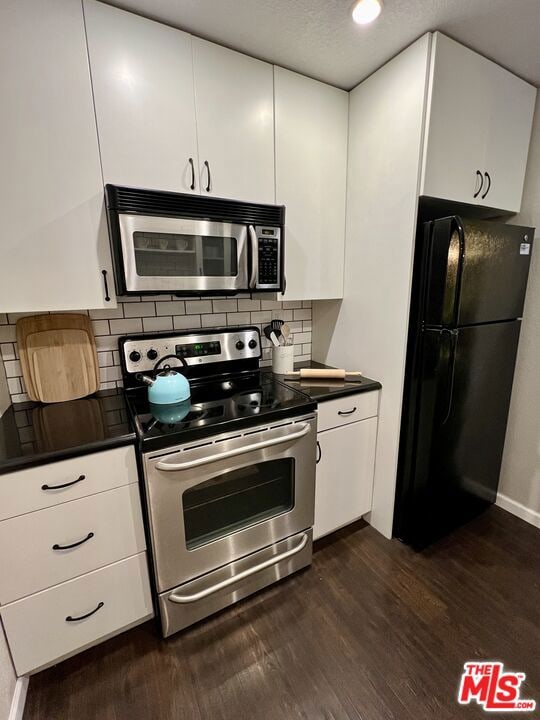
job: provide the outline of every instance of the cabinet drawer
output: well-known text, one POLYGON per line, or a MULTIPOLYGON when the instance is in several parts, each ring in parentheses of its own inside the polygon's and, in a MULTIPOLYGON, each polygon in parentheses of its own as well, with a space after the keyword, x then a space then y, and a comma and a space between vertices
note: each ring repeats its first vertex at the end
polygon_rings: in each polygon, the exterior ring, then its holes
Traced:
POLYGON ((145 544, 138 485, 131 484, 119 488, 0 522, 0 605, 5 604, 143 551, 145 544), (53 549, 57 546, 72 546, 65 549, 53 549))
POLYGON ((317 427, 319 433, 323 431, 378 415, 378 409, 379 391, 372 391, 348 396, 330 401, 320 403, 318 407, 318 422, 317 427))
POLYGON ((0 520, 48 507, 138 481, 137 468, 133 446, 125 446, 10 473, 0 476, 0 520), (67 487, 57 487, 63 484, 67 487))
POLYGON ((42 668, 75 653, 152 616, 152 603, 147 569, 146 552, 132 557, 62 584, 1 608, 2 619, 16 670, 19 676, 42 668))

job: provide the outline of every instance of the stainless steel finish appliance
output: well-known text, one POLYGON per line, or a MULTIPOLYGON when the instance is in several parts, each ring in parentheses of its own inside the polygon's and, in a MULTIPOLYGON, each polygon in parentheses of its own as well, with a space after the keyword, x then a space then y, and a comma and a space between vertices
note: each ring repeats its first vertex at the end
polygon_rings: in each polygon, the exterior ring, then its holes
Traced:
POLYGON ((170 336, 133 336, 120 341, 128 403, 141 440, 143 473, 157 594, 163 633, 167 636, 311 563, 314 510, 316 439, 316 404, 312 399, 274 380, 271 374, 259 371, 260 337, 257 328, 235 328, 170 336), (158 422, 136 382, 139 365, 144 364, 150 351, 159 355, 172 352, 187 360, 192 393, 191 402, 178 422, 158 422))
POLYGON ((283 267, 284 257, 284 208, 280 206, 261 205, 185 194, 141 190, 107 185, 106 190, 108 219, 115 266, 116 285, 118 294, 173 293, 182 295, 231 294, 241 291, 284 291, 283 267))

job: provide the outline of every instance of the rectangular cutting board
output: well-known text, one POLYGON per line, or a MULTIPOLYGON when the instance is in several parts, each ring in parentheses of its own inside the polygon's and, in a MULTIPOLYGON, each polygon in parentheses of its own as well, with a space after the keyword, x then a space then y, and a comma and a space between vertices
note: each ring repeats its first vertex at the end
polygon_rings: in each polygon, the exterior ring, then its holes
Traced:
POLYGON ((99 389, 99 372, 95 340, 90 318, 86 315, 70 313, 60 313, 30 316, 21 318, 17 321, 17 340, 23 376, 30 399, 48 403, 52 403, 73 400, 91 395, 99 389))

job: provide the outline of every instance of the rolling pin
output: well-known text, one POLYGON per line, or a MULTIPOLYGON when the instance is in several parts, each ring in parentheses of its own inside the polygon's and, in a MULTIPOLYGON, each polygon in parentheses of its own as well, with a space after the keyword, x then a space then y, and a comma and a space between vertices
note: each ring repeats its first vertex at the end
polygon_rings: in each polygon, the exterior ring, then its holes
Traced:
POLYGON ((338 379, 345 380, 349 377, 353 378, 358 378, 362 376, 362 373, 357 371, 353 372, 342 369, 326 369, 302 368, 302 370, 286 374, 288 376, 303 379, 338 379))

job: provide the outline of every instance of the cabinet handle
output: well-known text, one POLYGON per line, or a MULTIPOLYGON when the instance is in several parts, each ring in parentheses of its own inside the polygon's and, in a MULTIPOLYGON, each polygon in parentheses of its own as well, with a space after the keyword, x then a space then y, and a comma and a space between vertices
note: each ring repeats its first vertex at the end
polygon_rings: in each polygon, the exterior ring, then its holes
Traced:
POLYGON ((207 182, 206 191, 209 192, 211 191, 211 176, 210 167, 208 161, 204 160, 204 164, 207 170, 207 178, 208 178, 207 182))
POLYGON ((100 602, 99 602, 96 608, 88 613, 84 615, 76 617, 68 616, 65 618, 66 622, 75 622, 86 619, 87 618, 93 615, 104 606, 104 602, 102 601, 100 602))
POLYGON ((86 475, 80 475, 78 478, 70 482, 58 485, 50 486, 46 484, 42 485, 41 488, 43 491, 54 490, 65 488, 71 486, 84 480, 86 475))
POLYGON ((482 195, 481 198, 484 199, 488 194, 491 188, 491 178, 488 172, 485 172, 485 176, 488 183, 488 186, 486 190, 482 195))
POLYGON ((317 456, 316 463, 317 465, 320 461, 322 457, 322 451, 319 440, 318 442, 317 440, 317 456))
POLYGON ((478 189, 476 190, 474 194, 474 198, 478 197, 478 196, 482 190, 484 179, 484 177, 482 173, 478 170, 476 172, 476 176, 480 178, 480 185, 478 189))
POLYGON ((353 414, 357 409, 356 405, 352 410, 346 411, 338 411, 338 415, 343 416, 348 416, 353 414))
POLYGON ((103 279, 104 283, 105 295, 105 300, 106 302, 110 302, 111 298, 110 299, 109 293, 107 275, 107 270, 102 270, 103 279))
POLYGON ((89 540, 94 537, 94 533, 90 532, 86 537, 72 544, 66 545, 53 544, 52 549, 54 550, 66 550, 74 548, 79 546, 85 543, 89 540))
POLYGON ((190 187, 191 191, 195 189, 195 171, 193 158, 189 158, 189 163, 191 167, 191 173, 192 179, 190 187))

